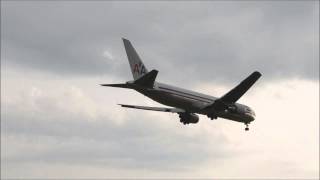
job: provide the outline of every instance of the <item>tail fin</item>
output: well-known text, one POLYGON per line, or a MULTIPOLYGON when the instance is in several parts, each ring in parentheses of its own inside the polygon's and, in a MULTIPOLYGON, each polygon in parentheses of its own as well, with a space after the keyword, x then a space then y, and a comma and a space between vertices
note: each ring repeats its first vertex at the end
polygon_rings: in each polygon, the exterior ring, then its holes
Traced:
POLYGON ((148 73, 148 71, 145 67, 138 54, 137 53, 129 40, 123 38, 122 37, 126 52, 129 62, 132 73, 134 80, 135 80, 147 73, 148 73))

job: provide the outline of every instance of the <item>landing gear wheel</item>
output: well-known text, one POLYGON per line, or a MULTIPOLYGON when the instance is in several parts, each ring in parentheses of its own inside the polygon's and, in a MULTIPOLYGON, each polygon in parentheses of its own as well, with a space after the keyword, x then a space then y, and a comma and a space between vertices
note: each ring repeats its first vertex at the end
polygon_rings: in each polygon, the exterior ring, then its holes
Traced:
POLYGON ((248 124, 244 124, 246 125, 245 131, 249 131, 249 129, 248 124))
POLYGON ((210 114, 206 116, 212 120, 214 120, 218 118, 215 114, 210 114))

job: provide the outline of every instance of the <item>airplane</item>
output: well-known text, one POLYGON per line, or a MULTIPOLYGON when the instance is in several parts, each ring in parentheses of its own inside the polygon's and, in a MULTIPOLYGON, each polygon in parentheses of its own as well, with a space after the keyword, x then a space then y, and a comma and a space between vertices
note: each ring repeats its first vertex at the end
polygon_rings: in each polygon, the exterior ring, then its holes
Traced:
POLYGON ((250 107, 240 103, 236 103, 247 91, 261 76, 261 72, 255 71, 231 90, 219 98, 188 90, 155 81, 159 70, 154 69, 149 72, 145 66, 129 40, 122 38, 129 63, 131 71, 134 79, 121 84, 99 84, 103 86, 132 89, 146 96, 159 103, 171 107, 151 107, 134 105, 118 104, 119 105, 126 108, 133 108, 138 109, 164 112, 177 113, 180 119, 180 122, 186 125, 191 123, 195 124, 199 122, 199 117, 197 114, 205 115, 212 120, 217 119, 218 117, 246 124, 245 131, 248 131, 250 122, 254 121, 256 116, 254 111, 250 107))

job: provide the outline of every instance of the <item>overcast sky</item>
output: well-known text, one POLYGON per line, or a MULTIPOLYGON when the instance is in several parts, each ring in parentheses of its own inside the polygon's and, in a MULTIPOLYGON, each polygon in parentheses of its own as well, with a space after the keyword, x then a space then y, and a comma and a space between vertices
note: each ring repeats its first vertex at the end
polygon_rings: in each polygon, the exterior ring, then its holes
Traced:
POLYGON ((319 178, 319 1, 259 1, 224 2, 220 1, 188 2, 147 2, 75 1, 47 2, 1 1, 1 177, 41 178, 45 177, 60 178, 153 177, 177 177, 254 178, 319 178), (257 117, 250 125, 250 131, 245 133, 243 124, 221 119, 213 121, 201 115, 199 123, 185 126, 180 123, 177 115, 164 113, 122 109, 116 103, 163 106, 133 91, 100 87, 100 83, 122 83, 132 78, 121 37, 129 38, 147 67, 159 70, 158 81, 220 97, 256 69, 262 73, 262 77, 238 102, 248 104, 256 111, 257 117))

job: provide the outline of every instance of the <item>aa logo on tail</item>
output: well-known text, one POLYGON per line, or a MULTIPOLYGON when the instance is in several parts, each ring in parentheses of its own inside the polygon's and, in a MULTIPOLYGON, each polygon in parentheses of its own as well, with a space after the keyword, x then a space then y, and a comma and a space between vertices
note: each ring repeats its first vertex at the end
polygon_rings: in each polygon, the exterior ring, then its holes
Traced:
POLYGON ((143 64, 141 62, 138 64, 134 64, 133 74, 134 73, 138 73, 138 75, 142 75, 146 73, 146 70, 143 64))

